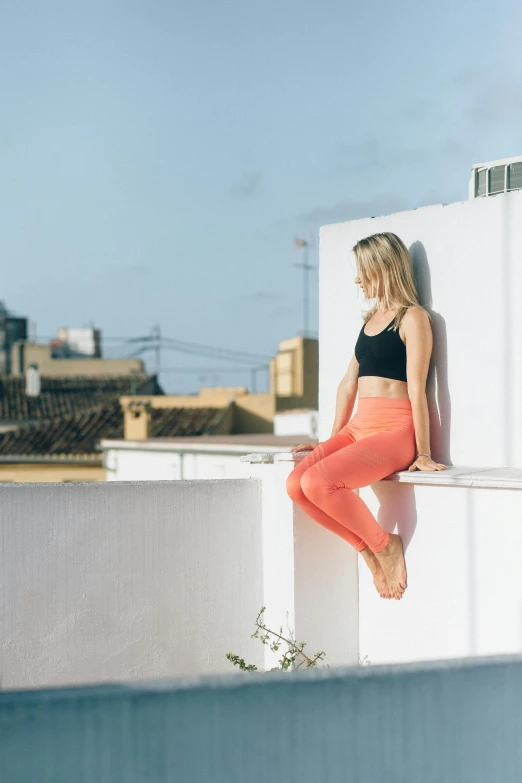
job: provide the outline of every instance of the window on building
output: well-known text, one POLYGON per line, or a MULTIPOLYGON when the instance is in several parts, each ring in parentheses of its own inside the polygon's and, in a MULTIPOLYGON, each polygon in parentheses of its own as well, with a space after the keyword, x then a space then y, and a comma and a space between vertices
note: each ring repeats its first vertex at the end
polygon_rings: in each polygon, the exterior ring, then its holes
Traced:
POLYGON ((495 166, 489 169, 489 194, 494 194, 504 192, 505 188, 505 174, 506 166, 495 166))
POLYGON ((486 187, 487 169, 482 169, 477 171, 476 178, 476 196, 481 196, 486 195, 486 187))
POLYGON ((517 162, 509 165, 508 170, 508 190, 512 190, 522 188, 522 162, 517 162))

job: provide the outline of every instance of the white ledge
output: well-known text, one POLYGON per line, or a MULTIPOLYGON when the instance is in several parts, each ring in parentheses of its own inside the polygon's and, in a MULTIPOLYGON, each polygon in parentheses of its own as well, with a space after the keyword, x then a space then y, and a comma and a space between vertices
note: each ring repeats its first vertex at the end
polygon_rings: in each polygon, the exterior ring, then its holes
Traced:
MULTIPOLYGON (((390 475, 383 480, 421 485, 473 487, 484 488, 522 490, 522 468, 508 467, 489 468, 485 467, 461 466, 451 466, 444 470, 436 471, 401 471, 390 475)), ((301 452, 255 453, 241 456, 239 461, 254 464, 272 464, 282 462, 299 462, 311 451, 299 451, 301 452)))
POLYGON ((511 467, 484 468, 469 466, 453 466, 441 471, 403 471, 389 475, 385 480, 416 484, 424 484, 440 486, 455 486, 500 489, 507 489, 522 490, 522 469, 511 467))

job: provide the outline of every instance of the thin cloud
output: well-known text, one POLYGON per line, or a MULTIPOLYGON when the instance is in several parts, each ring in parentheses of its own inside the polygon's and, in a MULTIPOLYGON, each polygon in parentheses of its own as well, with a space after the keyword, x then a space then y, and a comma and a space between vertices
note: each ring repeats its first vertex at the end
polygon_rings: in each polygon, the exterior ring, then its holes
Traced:
POLYGON ((292 218, 288 218, 287 222, 295 222, 308 225, 321 225, 361 218, 389 214, 406 209, 410 206, 402 198, 389 194, 381 194, 372 199, 351 199, 339 202, 330 206, 320 206, 299 214, 292 218))
POLYGON ((338 151, 340 155, 340 163, 344 162, 359 168, 370 169, 379 167, 382 163, 382 151, 381 146, 375 137, 371 137, 362 141, 352 143, 340 142, 338 146, 338 151))
POLYGON ((489 124, 521 115, 522 111, 522 79, 498 79, 491 82, 477 92, 467 110, 468 118, 475 124, 489 124))
POLYGON ((153 271, 151 267, 144 264, 137 264, 130 267, 130 271, 136 274, 142 275, 149 274, 153 271))
POLYGON ((448 115, 446 111, 442 109, 439 101, 435 101, 427 99, 419 99, 413 102, 405 111, 407 117, 414 122, 428 124, 432 127, 435 126, 439 127, 448 119, 448 115))
POLYGON ((336 163, 336 169, 348 172, 352 175, 367 176, 376 172, 380 172, 399 166, 424 163, 431 158, 440 154, 439 150, 430 146, 407 147, 384 147, 376 138, 372 137, 363 141, 350 144, 342 143, 338 144, 338 159, 336 163))
POLYGON ((441 150, 442 155, 446 157, 466 158, 468 155, 468 147, 452 137, 447 137, 444 141, 441 150))
POLYGON ((229 299, 230 303, 248 304, 251 305, 257 303, 268 303, 272 302, 276 303, 283 298, 282 294, 276 291, 265 289, 258 289, 251 292, 236 295, 229 299))
POLYGON ((261 301, 274 300, 279 299, 281 295, 277 292, 263 289, 258 289, 258 290, 247 295, 245 298, 256 301, 261 301))
POLYGON ((476 86, 482 84, 490 74, 490 69, 485 65, 475 65, 461 69, 446 83, 446 87, 459 90, 476 86))
POLYGON ((245 172, 239 180, 231 185, 230 190, 231 197, 244 198, 250 198, 258 194, 261 188, 262 174, 260 171, 253 171, 251 172, 245 172))
POLYGON ((269 312, 269 316, 273 318, 286 317, 290 314, 294 313, 302 306, 300 302, 293 301, 287 298, 285 303, 272 308, 269 312))

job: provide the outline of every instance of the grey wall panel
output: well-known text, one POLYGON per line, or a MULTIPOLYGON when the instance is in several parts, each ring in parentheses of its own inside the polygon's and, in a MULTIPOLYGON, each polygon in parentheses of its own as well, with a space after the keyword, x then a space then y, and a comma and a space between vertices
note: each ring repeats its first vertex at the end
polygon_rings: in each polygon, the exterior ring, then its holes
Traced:
POLYGON ((502 658, 358 668, 204 678, 197 680, 34 692, 0 694, 0 780, 15 783, 162 783, 173 781, 187 783, 375 783, 384 780, 390 783, 518 783, 522 778, 522 659, 502 658))

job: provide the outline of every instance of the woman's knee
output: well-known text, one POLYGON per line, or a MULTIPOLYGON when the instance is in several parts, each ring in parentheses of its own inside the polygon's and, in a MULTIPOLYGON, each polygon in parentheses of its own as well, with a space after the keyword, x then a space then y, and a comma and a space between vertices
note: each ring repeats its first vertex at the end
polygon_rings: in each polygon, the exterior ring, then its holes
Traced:
POLYGON ((318 472, 317 466, 314 465, 302 474, 300 483, 301 489, 306 498, 314 502, 324 491, 324 482, 318 472))

